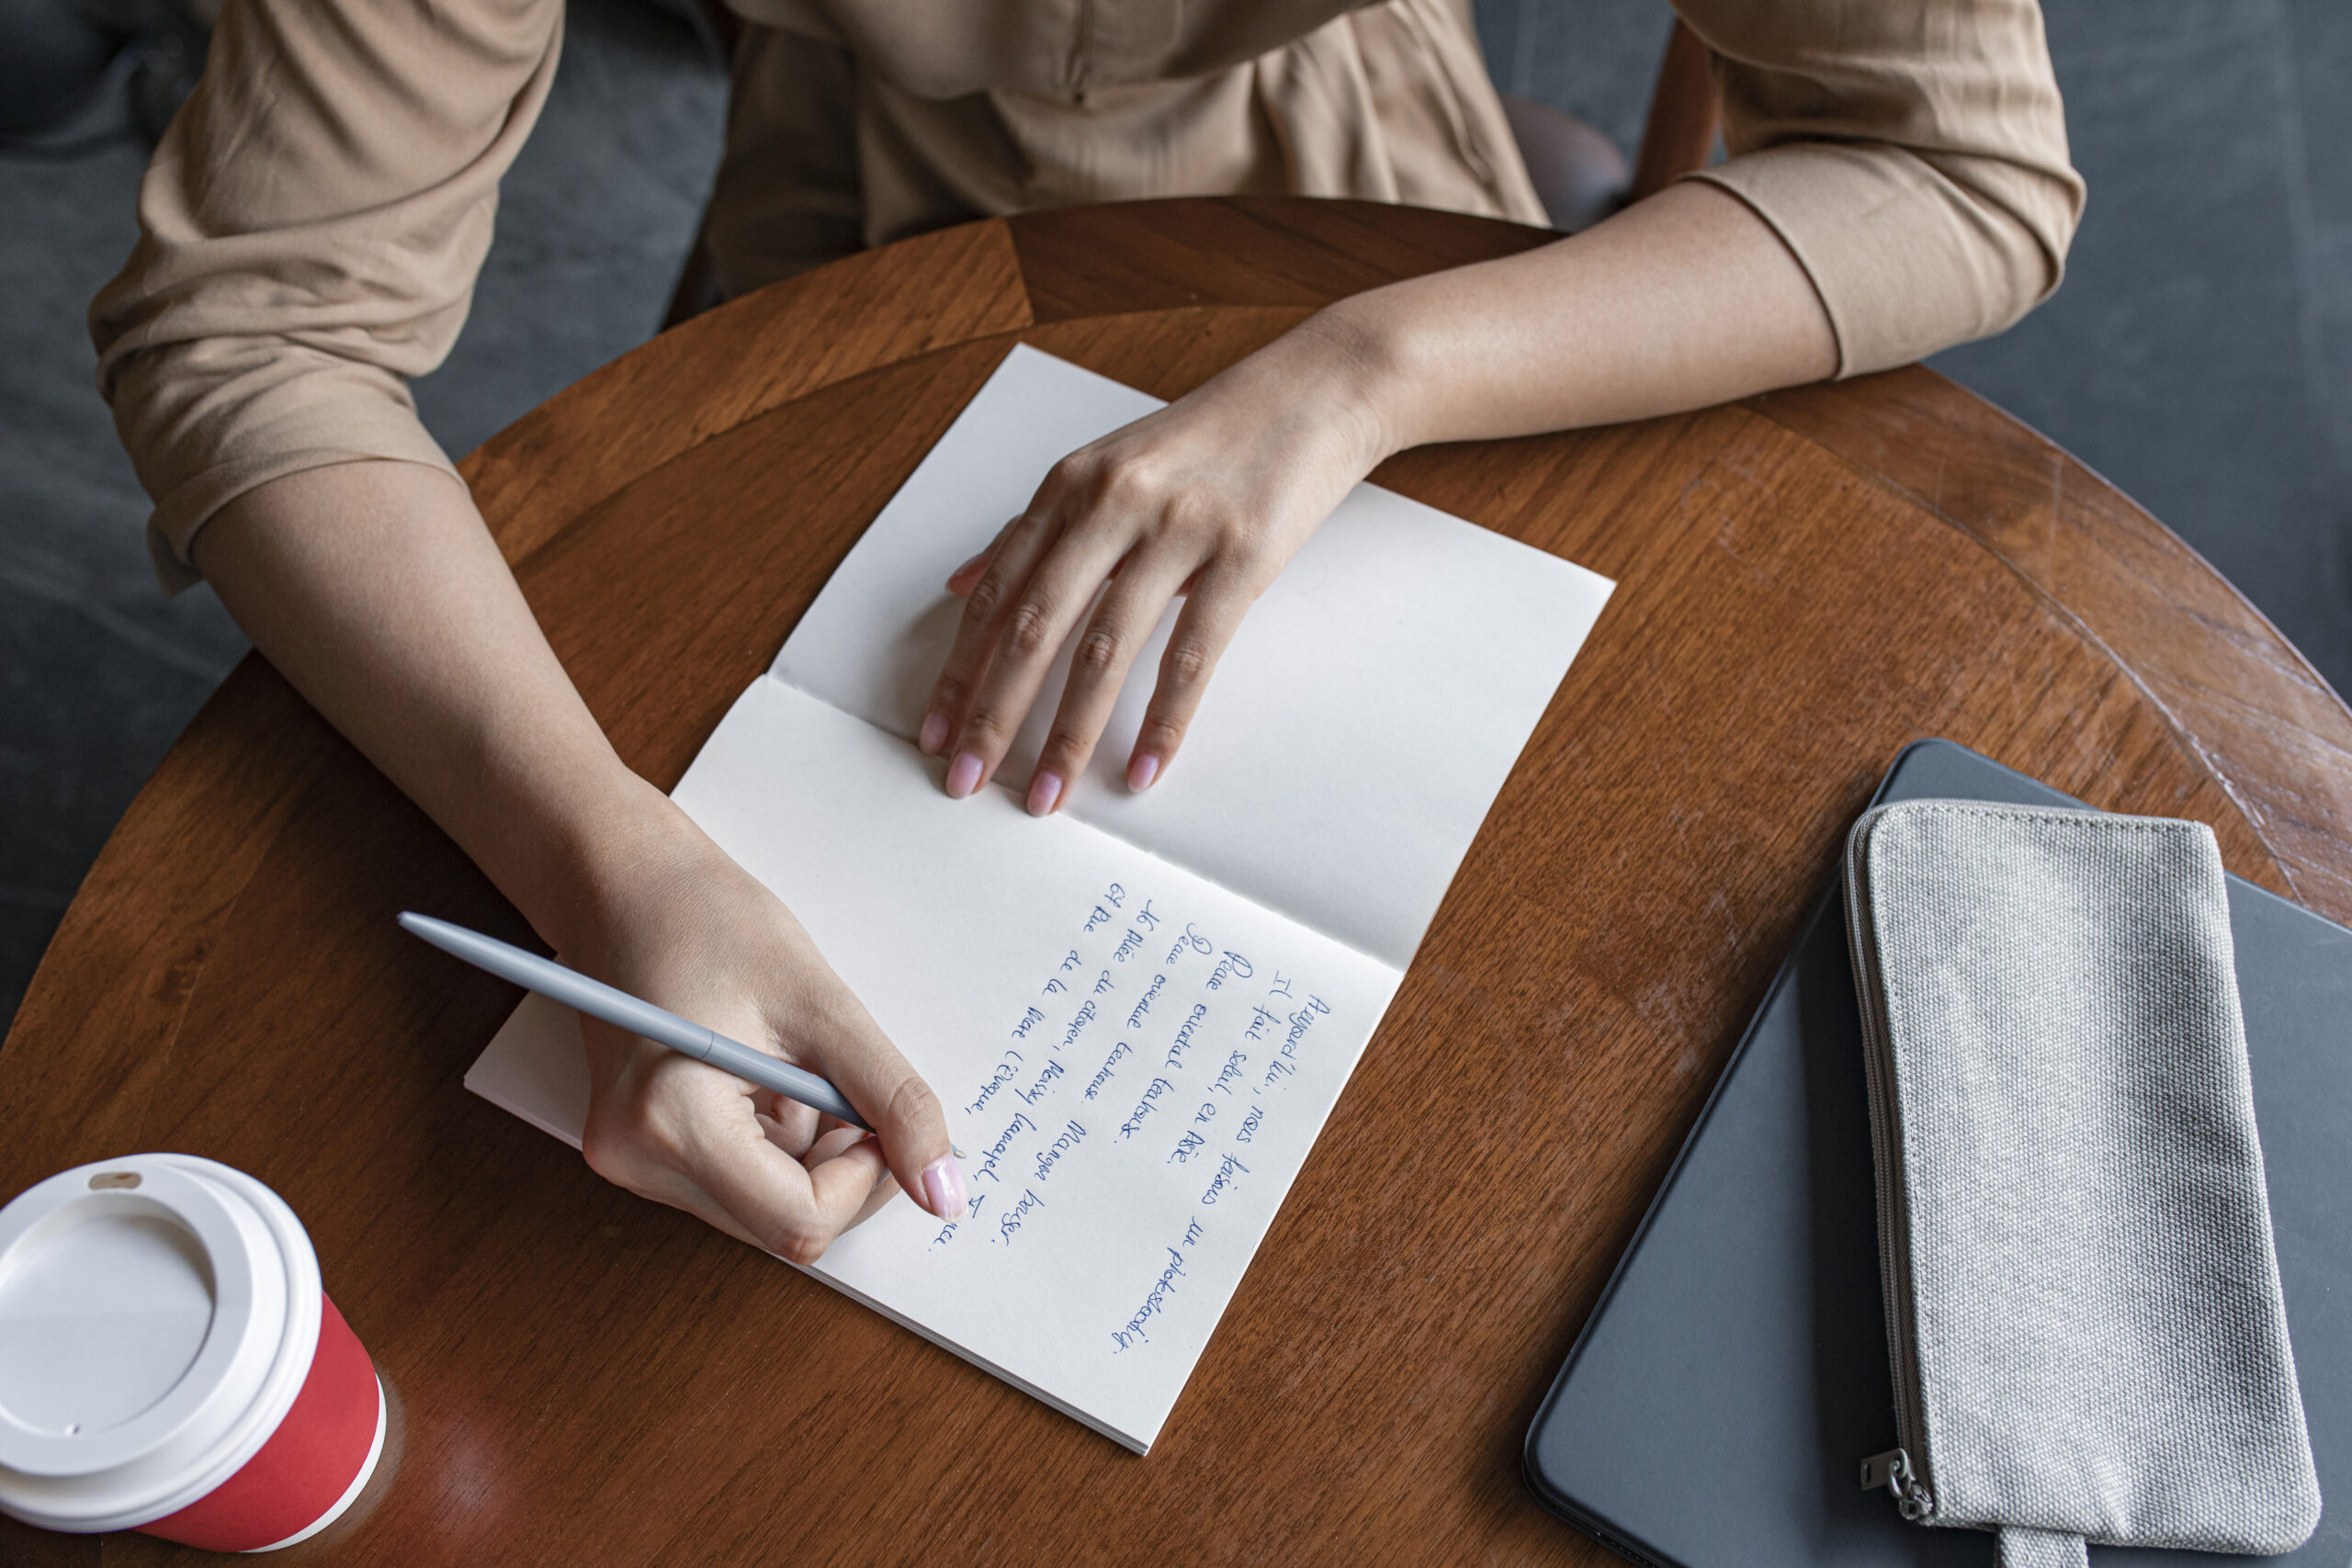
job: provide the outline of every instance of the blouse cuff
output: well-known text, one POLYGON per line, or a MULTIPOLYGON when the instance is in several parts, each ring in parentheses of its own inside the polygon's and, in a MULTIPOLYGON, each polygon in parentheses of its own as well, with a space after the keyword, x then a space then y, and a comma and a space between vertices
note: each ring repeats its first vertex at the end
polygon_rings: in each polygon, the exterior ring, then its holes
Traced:
POLYGON ((2002 331, 2056 288, 2062 277, 2064 237, 2071 231, 2076 192, 2041 173, 1981 156, 1922 153, 1881 142, 1807 141, 1765 149, 1686 176, 1713 184, 1744 201, 1778 234, 1813 281, 1836 336, 1840 378, 1905 364, 1949 346, 2002 331))
MULTIPOLYGON (((404 382, 390 372, 323 355, 301 375, 254 377, 276 384, 250 390, 231 383, 210 388, 175 410, 158 412, 144 392, 175 401, 190 399, 186 370, 148 363, 121 377, 115 389, 115 416, 128 449, 141 456, 138 476, 156 502, 146 527, 150 555, 164 592, 175 594, 202 580, 190 554, 197 534, 222 507, 263 483, 309 469, 372 459, 411 462, 439 469, 462 485, 454 465, 419 422, 404 382)), ((281 359, 272 369, 295 368, 281 359)))

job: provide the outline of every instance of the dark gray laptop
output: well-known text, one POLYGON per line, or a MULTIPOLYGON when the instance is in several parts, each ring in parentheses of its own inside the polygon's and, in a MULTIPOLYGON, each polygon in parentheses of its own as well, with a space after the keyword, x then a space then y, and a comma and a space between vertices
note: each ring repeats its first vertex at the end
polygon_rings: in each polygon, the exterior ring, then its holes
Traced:
MULTIPOLYGON (((1528 1483, 1548 1507, 1635 1561, 1682 1568, 1960 1564, 1987 1568, 1997 1560, 1991 1534, 1905 1525, 1887 1495, 1857 1486, 1860 1461, 1896 1445, 1877 1263, 1873 1186, 1860 1039, 1841 909, 1834 890, 1815 912, 1770 988, 1530 1429, 1523 1457, 1528 1483)), ((2091 1547, 2092 1564, 2180 1568, 2266 1562, 2329 1568, 2352 1562, 2352 932, 2232 876, 2231 912, 2256 1110, 2290 1335, 2324 1502, 2320 1526, 2303 1549, 2278 1559, 2091 1547)), ((1904 750, 1875 800, 1951 797, 2041 805, 2081 804, 1950 741, 1922 740, 1904 750)))

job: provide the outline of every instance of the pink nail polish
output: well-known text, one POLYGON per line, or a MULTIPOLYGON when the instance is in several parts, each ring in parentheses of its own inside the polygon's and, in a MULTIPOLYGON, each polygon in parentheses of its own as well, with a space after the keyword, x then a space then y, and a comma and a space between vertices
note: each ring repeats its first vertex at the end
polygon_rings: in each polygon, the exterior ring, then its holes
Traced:
POLYGON ((959 751, 952 762, 946 775, 946 790, 950 796, 960 799, 968 796, 979 786, 983 764, 977 754, 967 751, 959 751))
POLYGON ((1159 760, 1153 754, 1144 753, 1136 755, 1131 761, 1127 775, 1127 782, 1132 792, 1139 793, 1148 788, 1155 780, 1159 765, 1159 760))
POLYGON ((1034 774, 1026 798, 1026 809, 1033 817, 1043 817, 1054 809, 1062 790, 1062 783, 1059 776, 1050 772, 1041 771, 1034 774))
POLYGON ((967 1208, 965 1180, 958 1163, 951 1155, 933 1163, 922 1172, 922 1180, 927 1205, 936 1216, 947 1219, 959 1218, 967 1208))
POLYGON ((945 715, 934 709, 926 714, 919 732, 919 748, 925 755, 937 755, 947 739, 948 721, 945 715))

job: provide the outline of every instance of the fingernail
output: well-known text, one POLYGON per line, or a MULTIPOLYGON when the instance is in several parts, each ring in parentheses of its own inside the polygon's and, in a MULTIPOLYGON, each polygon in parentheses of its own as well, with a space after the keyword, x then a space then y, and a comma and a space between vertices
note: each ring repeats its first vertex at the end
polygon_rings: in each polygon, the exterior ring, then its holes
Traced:
POLYGON ((950 583, 982 564, 989 553, 986 548, 971 557, 952 571, 948 580, 950 583))
POLYGON ((927 713, 919 732, 919 748, 925 755, 936 755, 943 747, 947 738, 948 721, 945 714, 934 709, 927 713))
POLYGON ((960 799, 970 795, 979 784, 983 763, 978 755, 969 751, 961 751, 956 756, 947 772, 946 789, 950 796, 960 799))
POLYGON ((922 1172, 922 1180, 928 1207, 939 1217, 948 1219, 960 1218, 967 1207, 965 1181, 958 1163, 951 1155, 934 1162, 922 1172))
POLYGON ((1034 817, 1041 817, 1052 811, 1062 791, 1062 782, 1056 773, 1041 770, 1033 776, 1026 800, 1026 810, 1034 817))
POLYGON ((1159 760, 1151 753, 1142 753, 1136 756, 1131 761, 1127 775, 1127 781, 1131 791, 1139 793, 1148 788, 1155 780, 1159 765, 1159 760))

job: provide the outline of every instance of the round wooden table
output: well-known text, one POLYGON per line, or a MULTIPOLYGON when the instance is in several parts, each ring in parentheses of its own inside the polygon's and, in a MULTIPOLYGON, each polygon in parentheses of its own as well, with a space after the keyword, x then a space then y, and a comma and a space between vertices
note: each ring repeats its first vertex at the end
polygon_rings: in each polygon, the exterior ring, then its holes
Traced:
MULTIPOLYGON (((2340 920, 2352 914, 2352 713, 2260 615, 2165 529, 2064 452, 1947 380, 1918 367, 1623 428, 1407 453, 1374 476, 1400 491, 1585 564, 1621 584, 1482 830, 1389 1012, 1150 1457, 1139 1459, 808 1278, 594 1177, 571 1151, 465 1092, 459 1079, 517 995, 399 934, 393 911, 422 907, 526 942, 525 925, 453 847, 254 657, 237 668, 137 798, 68 913, 0 1055, 0 1190, 86 1159, 157 1147, 211 1155, 266 1179, 309 1223, 334 1299, 378 1359, 400 1411, 395 1459, 350 1518, 284 1559, 430 1563, 1601 1562, 1604 1551, 1538 1508, 1518 1475, 1523 1429, 1879 775, 1907 739, 1947 735, 2104 807, 2209 821, 2232 869, 2340 920)), ((763 291, 667 333, 553 399, 472 456, 464 469, 556 648, 627 761, 667 786, 880 506, 1016 340, 1172 398, 1337 297, 1396 277, 1525 249, 1548 236, 1487 220, 1354 203, 1269 199, 1144 203, 987 221, 904 243, 763 291)), ((161 1561, 179 1551, 139 1536, 73 1540, 13 1532, 0 1554, 62 1562, 161 1561)))

